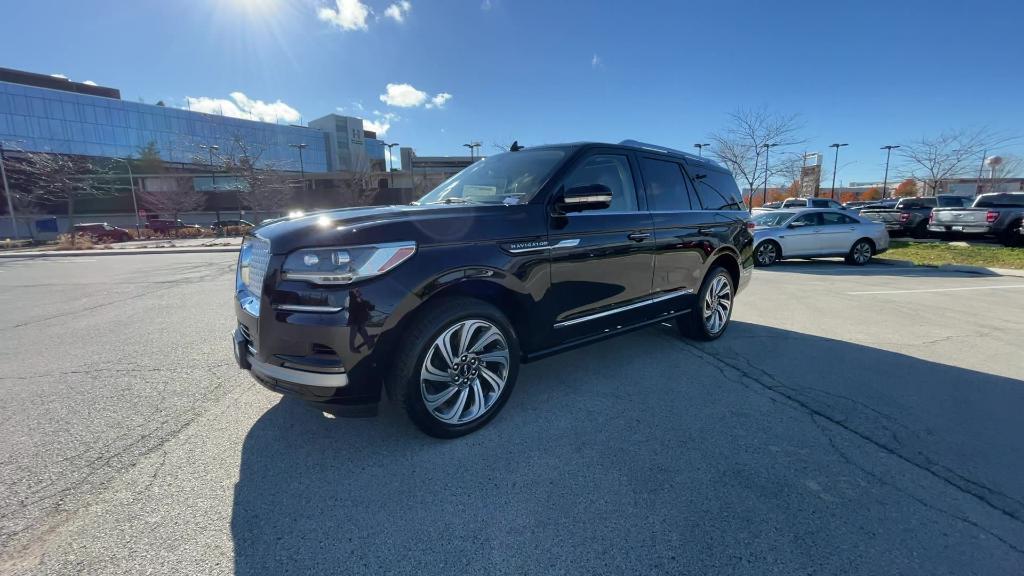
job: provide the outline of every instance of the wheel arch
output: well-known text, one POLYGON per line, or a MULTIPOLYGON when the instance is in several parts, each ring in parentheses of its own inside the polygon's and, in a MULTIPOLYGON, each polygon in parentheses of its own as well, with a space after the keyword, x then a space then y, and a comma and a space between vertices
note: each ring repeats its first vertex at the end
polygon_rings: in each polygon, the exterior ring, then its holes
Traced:
POLYGON ((729 250, 723 250, 711 258, 710 262, 705 270, 705 277, 710 270, 718 264, 728 271, 733 282, 733 287, 738 287, 740 283, 740 276, 741 272, 738 255, 729 250))

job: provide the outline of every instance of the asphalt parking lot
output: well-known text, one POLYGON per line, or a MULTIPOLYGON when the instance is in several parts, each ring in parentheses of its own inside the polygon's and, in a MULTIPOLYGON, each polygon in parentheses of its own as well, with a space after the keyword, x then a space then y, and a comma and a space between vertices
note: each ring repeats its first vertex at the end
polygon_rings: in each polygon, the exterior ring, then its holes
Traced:
POLYGON ((388 405, 377 419, 338 419, 266 391, 233 366, 227 336, 234 323, 230 302, 233 254, 0 260, 0 393, 0 573, 9 574, 450 574, 711 574, 1024 574, 1024 322, 1024 278, 978 276, 923 268, 796 261, 757 271, 750 289, 740 295, 730 332, 717 343, 684 342, 670 327, 658 326, 526 366, 505 411, 486 429, 457 441, 439 441, 421 435, 388 405))

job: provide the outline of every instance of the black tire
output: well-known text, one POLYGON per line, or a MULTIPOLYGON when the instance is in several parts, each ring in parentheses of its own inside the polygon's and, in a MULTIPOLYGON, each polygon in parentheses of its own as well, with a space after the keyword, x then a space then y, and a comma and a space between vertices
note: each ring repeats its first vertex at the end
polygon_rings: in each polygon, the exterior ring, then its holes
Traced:
POLYGON ((923 220, 915 226, 911 231, 910 236, 916 239, 925 239, 929 238, 929 232, 927 226, 928 225, 927 220, 923 220))
POLYGON ((848 253, 845 260, 848 265, 862 266, 868 263, 875 252, 874 244, 870 240, 862 238, 855 242, 848 253), (864 256, 866 253, 866 259, 864 256))
POLYGON ((716 266, 709 270, 699 291, 693 309, 687 314, 677 317, 676 322, 677 328, 684 337, 706 341, 714 340, 722 336, 728 327, 731 320, 731 314, 735 300, 735 286, 731 275, 724 267, 716 266), (729 305, 723 324, 714 331, 705 317, 705 305, 708 295, 718 278, 724 278, 729 291, 729 305))
POLYGON ((766 240, 755 246, 754 252, 755 265, 759 267, 767 267, 772 265, 780 260, 782 255, 781 248, 779 244, 773 240, 766 240))
POLYGON ((1017 221, 1010 224, 1003 233, 1000 239, 1003 245, 1007 247, 1018 247, 1024 245, 1024 237, 1021 233, 1022 221, 1017 221))
MULTIPOLYGON (((518 375, 519 361, 519 344, 514 330, 503 313, 489 304, 475 299, 458 297, 445 299, 430 305, 414 319, 401 340, 396 351, 394 363, 386 381, 389 397, 403 407, 412 422, 424 433, 439 438, 454 438, 474 432, 488 423, 500 412, 511 393, 518 375), (508 355, 504 385, 493 400, 478 417, 463 423, 447 423, 435 416, 428 407, 421 388, 421 372, 435 343, 447 330, 469 320, 481 320, 497 328, 504 340, 508 355)), ((461 388, 451 398, 461 394, 461 388)))

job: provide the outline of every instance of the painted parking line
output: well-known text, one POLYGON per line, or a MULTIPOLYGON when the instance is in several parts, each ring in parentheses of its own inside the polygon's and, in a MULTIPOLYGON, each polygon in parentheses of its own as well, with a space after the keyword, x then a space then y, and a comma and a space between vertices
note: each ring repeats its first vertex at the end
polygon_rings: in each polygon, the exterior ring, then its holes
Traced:
POLYGON ((1015 289, 1024 288, 1024 284, 1020 285, 1002 285, 980 286, 946 288, 924 289, 896 290, 846 292, 847 295, 866 295, 889 294, 901 294, 938 292, 959 291, 996 289, 1015 289))

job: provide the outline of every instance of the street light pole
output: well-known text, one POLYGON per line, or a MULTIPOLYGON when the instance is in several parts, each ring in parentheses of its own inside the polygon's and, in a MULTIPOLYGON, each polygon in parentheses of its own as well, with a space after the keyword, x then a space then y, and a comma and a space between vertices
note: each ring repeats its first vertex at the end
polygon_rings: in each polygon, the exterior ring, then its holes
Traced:
POLYGON ((702 157, 702 151, 704 147, 708 147, 712 145, 709 143, 696 143, 692 146, 698 149, 698 153, 699 157, 702 157))
POLYGON ((839 150, 841 147, 848 146, 848 143, 834 143, 829 146, 835 148, 835 156, 833 168, 833 176, 831 189, 830 198, 834 200, 835 198, 835 184, 837 168, 839 150))
POLYGON ((300 168, 300 176, 302 184, 303 191, 306 191, 304 171, 303 154, 303 150, 309 146, 305 143, 300 143, 298 144, 289 144, 289 146, 297 149, 299 154, 300 168))
POLYGON ((129 178, 134 211, 135 213, 135 226, 137 234, 137 240, 141 236, 139 214, 136 192, 133 175, 131 168, 129 159, 125 158, 113 158, 125 163, 128 172, 129 178))
POLYGON ((19 239, 16 216, 14 211, 12 199, 6 175, 3 142, 0 140, 0 178, 1 176, 5 194, 7 201, 7 205, 11 221, 15 241, 19 239))
POLYGON ((977 191, 976 194, 982 193, 983 189, 982 180, 984 167, 987 155, 987 150, 983 150, 982 155, 982 159, 979 167, 977 191))
POLYGON ((472 142, 464 144, 462 146, 469 148, 470 152, 471 162, 475 162, 475 149, 481 146, 481 142, 472 142))
POLYGON ((763 145, 766 151, 765 172, 764 188, 763 191, 762 206, 767 203, 767 190, 769 174, 769 153, 771 148, 780 145, 777 143, 767 143, 763 145))
POLYGON ((389 172, 389 187, 393 189, 394 188, 393 177, 393 147, 399 146, 399 143, 387 143, 383 144, 388 148, 389 172))
POLYGON ((882 198, 883 200, 887 198, 887 179, 889 167, 891 152, 892 150, 901 147, 898 145, 885 145, 879 149, 885 149, 887 152, 885 170, 885 174, 883 182, 882 198))

